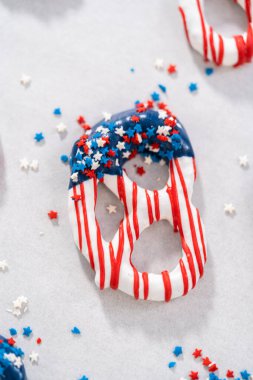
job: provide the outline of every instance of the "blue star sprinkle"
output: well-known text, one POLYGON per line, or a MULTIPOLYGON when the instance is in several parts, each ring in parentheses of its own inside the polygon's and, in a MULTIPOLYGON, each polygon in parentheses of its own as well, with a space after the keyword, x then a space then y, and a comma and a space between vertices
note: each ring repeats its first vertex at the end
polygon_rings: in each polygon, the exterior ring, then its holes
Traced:
POLYGON ((210 373, 209 376, 209 380, 219 380, 219 378, 216 374, 212 373, 210 373))
POLYGON ((192 93, 197 91, 198 90, 198 86, 197 83, 195 83, 191 82, 188 87, 190 92, 192 93))
POLYGON ((60 156, 60 158, 63 163, 67 163, 68 161, 68 156, 64 154, 60 156))
POLYGON ((53 112, 54 115, 58 116, 62 115, 62 113, 61 108, 55 108, 53 112))
POLYGON ((152 100, 155 101, 159 101, 160 100, 160 96, 157 92, 153 92, 151 95, 152 100))
POLYGON ((163 84, 158 84, 158 86, 163 93, 166 93, 167 91, 167 90, 166 86, 162 85, 163 84))
POLYGON ((30 326, 26 327, 24 327, 23 330, 23 336, 29 337, 32 333, 32 328, 31 330, 30 326))
POLYGON ((173 351, 173 354, 177 357, 183 353, 182 347, 180 346, 176 346, 173 351))
POLYGON ((14 328, 10 328, 9 331, 11 336, 16 336, 17 334, 17 330, 14 328))
POLYGON ((251 375, 249 375, 251 374, 246 371, 248 370, 243 370, 245 371, 241 371, 240 373, 243 380, 249 380, 251 375))
POLYGON ((76 326, 70 331, 75 335, 80 335, 81 333, 81 332, 76 326))
POLYGON ((213 74, 214 70, 213 68, 209 67, 205 69, 205 72, 207 76, 209 76, 213 74))
POLYGON ((42 132, 38 133, 36 133, 34 137, 34 139, 38 142, 42 141, 43 139, 44 141, 44 136, 42 132))
POLYGON ((132 66, 130 69, 130 72, 134 73, 135 71, 135 70, 132 66))
POLYGON ((89 380, 88 377, 87 378, 84 374, 79 380, 89 380))
POLYGON ((176 362, 169 362, 168 365, 169 368, 174 368, 176 366, 176 362))

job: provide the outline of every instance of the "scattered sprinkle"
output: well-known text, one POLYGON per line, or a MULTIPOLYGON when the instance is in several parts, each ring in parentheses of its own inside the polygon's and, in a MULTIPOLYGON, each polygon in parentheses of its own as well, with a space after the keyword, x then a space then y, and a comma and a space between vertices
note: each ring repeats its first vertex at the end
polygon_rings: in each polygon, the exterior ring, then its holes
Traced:
POLYGON ((134 73, 135 72, 135 68, 131 67, 130 70, 130 72, 134 73))
POLYGON ((23 330, 23 336, 30 337, 30 336, 32 333, 32 328, 31 330, 30 326, 26 327, 24 327, 23 330))
POLYGON ((176 362, 172 362, 174 361, 170 362, 169 361, 168 366, 170 368, 174 368, 176 366, 176 362))
POLYGON ((213 74, 214 73, 214 69, 211 67, 207 67, 205 70, 206 75, 209 76, 213 74))
POLYGON ((28 170, 29 168, 29 161, 25 158, 19 160, 20 162, 20 168, 23 170, 28 170))
POLYGON ((2 260, 1 262, 0 260, 0 272, 4 272, 7 271, 8 267, 8 264, 6 260, 2 260))
POLYGON ((233 203, 228 203, 230 204, 224 204, 224 211, 225 213, 231 215, 232 217, 235 213, 235 207, 231 204, 233 203))
POLYGON ((85 124, 85 119, 81 114, 77 119, 77 121, 79 125, 85 124))
POLYGON ((214 363, 213 363, 209 366, 209 370, 208 368, 209 372, 216 372, 218 369, 217 365, 214 363))
POLYGON ((44 136, 42 132, 38 133, 36 133, 34 137, 34 139, 37 141, 35 142, 39 142, 43 140, 44 140, 44 136))
POLYGON ((163 70, 164 68, 164 60, 160 58, 157 58, 155 61, 154 65, 157 70, 163 70))
POLYGON ((189 377, 193 380, 198 380, 199 379, 198 372, 191 371, 189 374, 189 377))
POLYGON ((251 376, 250 373, 247 372, 247 370, 243 370, 245 371, 241 371, 240 373, 243 380, 249 380, 251 376))
POLYGON ((144 161, 145 164, 150 165, 151 165, 152 161, 151 156, 145 156, 144 161))
POLYGON ((197 83, 192 83, 194 82, 190 83, 188 87, 190 92, 192 93, 198 91, 198 87, 197 83))
POLYGON ((84 374, 79 380, 89 380, 88 377, 87 378, 84 374))
POLYGON ((49 218, 52 220, 53 219, 57 219, 58 217, 58 212, 54 211, 55 210, 50 210, 48 213, 49 218))
POLYGON ((209 366, 211 363, 210 359, 207 357, 203 358, 202 357, 202 362, 203 366, 209 366))
POLYGON ((110 120, 112 116, 113 115, 107 112, 104 112, 102 113, 105 121, 110 121, 110 120))
POLYGON ((55 108, 53 112, 54 115, 57 116, 61 116, 62 114, 61 108, 55 108))
POLYGON ((239 156, 239 162, 240 166, 244 168, 248 167, 249 163, 247 155, 243 155, 245 156, 239 156))
POLYGON ((176 346, 173 351, 173 354, 177 357, 181 355, 182 355, 183 351, 182 352, 182 347, 180 346, 176 346))
POLYGON ((117 207, 115 205, 111 205, 111 204, 107 206, 106 209, 108 210, 109 214, 116 213, 116 211, 117 207))
POLYGON ((80 335, 81 333, 81 332, 78 327, 75 326, 72 330, 71 329, 72 334, 76 335, 80 335))
POLYGON ((163 93, 166 93, 167 91, 167 90, 166 86, 162 85, 163 84, 158 84, 158 86, 163 93))
POLYGON ((17 330, 14 328, 10 328, 9 331, 11 336, 16 336, 17 334, 17 330))
POLYGON ((28 309, 28 301, 27 297, 23 296, 19 296, 17 299, 12 302, 13 304, 13 308, 11 309, 7 309, 7 311, 11 313, 15 316, 17 317, 21 317, 28 309))
POLYGON ((196 348, 192 355, 196 358, 195 359, 202 356, 202 350, 197 348, 196 348))
POLYGON ((33 351, 32 351, 29 356, 29 360, 30 360, 32 364, 37 364, 39 360, 39 354, 33 351))
POLYGON ((33 171, 38 171, 39 165, 39 164, 38 160, 34 160, 36 159, 32 160, 29 166, 33 171))
POLYGON ((30 86, 31 82, 31 77, 25 74, 22 74, 20 81, 21 85, 22 85, 27 88, 28 87, 30 86))
POLYGON ((171 74, 169 75, 174 74, 178 71, 177 70, 176 65, 174 65, 170 64, 167 69, 168 74, 171 74))
POLYGON ((42 339, 41 338, 37 338, 36 342, 39 346, 42 342, 42 339))
POLYGON ((226 374, 226 377, 229 378, 234 378, 234 372, 232 370, 228 370, 226 374))
POLYGON ((144 168, 145 167, 140 166, 139 165, 136 169, 137 174, 141 176, 145 174, 146 172, 144 168))
POLYGON ((157 92, 153 92, 151 95, 152 100, 155 101, 159 101, 160 100, 160 96, 157 92))
POLYGON ((64 154, 60 156, 60 158, 63 163, 67 163, 68 161, 68 156, 64 154))
POLYGON ((67 126, 63 123, 59 123, 56 127, 58 133, 61 134, 66 132, 67 130, 67 126))

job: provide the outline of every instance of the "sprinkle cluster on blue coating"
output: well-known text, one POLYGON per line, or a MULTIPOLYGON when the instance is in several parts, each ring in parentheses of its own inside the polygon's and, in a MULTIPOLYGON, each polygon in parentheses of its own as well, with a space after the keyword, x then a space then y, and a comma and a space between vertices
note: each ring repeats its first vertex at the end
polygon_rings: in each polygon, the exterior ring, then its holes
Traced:
POLYGON ((0 379, 13 380, 26 380, 25 370, 21 359, 24 355, 23 351, 19 348, 13 346, 8 343, 8 340, 0 336, 0 379))
POLYGON ((104 174, 118 175, 122 175, 122 167, 127 160, 135 156, 137 153, 143 156, 150 156, 153 162, 158 162, 163 159, 168 165, 170 159, 185 156, 194 157, 194 153, 190 141, 185 130, 178 120, 169 111, 161 110, 156 110, 146 107, 141 108, 141 103, 137 103, 136 109, 129 110, 115 115, 108 121, 103 120, 95 125, 92 129, 90 135, 84 135, 75 143, 69 160, 71 169, 70 188, 91 178, 95 177, 99 179, 103 178, 104 174))

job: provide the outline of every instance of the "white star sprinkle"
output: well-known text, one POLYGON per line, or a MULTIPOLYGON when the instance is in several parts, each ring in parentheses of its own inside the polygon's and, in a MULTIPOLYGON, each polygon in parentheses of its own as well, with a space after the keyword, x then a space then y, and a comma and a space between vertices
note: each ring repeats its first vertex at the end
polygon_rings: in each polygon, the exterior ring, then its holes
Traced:
POLYGON ((23 170, 28 170, 29 168, 29 163, 27 159, 25 158, 21 159, 20 160, 20 168, 23 170))
POLYGON ((166 111, 164 110, 158 110, 159 119, 164 119, 168 116, 166 111))
POLYGON ((104 112, 103 111, 103 116, 105 120, 105 121, 109 121, 111 119, 112 115, 110 113, 104 112))
POLYGON ((94 160, 92 163, 92 167, 91 168, 92 170, 96 170, 100 165, 100 163, 94 160))
POLYGON ((224 212, 230 215, 234 215, 235 211, 235 207, 230 203, 228 204, 224 204, 224 212))
POLYGON ((22 74, 20 81, 21 84, 25 87, 29 87, 31 83, 31 77, 25 74, 22 74))
POLYGON ((97 138, 99 139, 96 139, 96 141, 98 145, 98 147, 104 147, 104 146, 106 143, 106 141, 101 138, 97 138))
POLYGON ((93 157, 96 161, 100 161, 102 157, 102 153, 98 152, 96 152, 93 157))
POLYGON ((163 70, 164 68, 164 60, 160 58, 157 58, 155 61, 154 65, 157 70, 163 70))
POLYGON ((63 123, 62 122, 60 123, 56 126, 57 131, 59 134, 64 133, 67 131, 67 126, 63 123))
POLYGON ((125 149, 125 144, 126 143, 122 142, 119 141, 116 146, 119 150, 121 150, 125 149))
POLYGON ((239 156, 239 160, 240 166, 244 168, 248 167, 249 163, 247 155, 243 155, 245 156, 239 156))
POLYGON ((38 160, 32 160, 31 164, 30 162, 30 167, 33 171, 37 171, 39 167, 39 163, 38 160))
POLYGON ((1 262, 0 260, 0 271, 5 272, 8 268, 8 264, 6 260, 2 260, 1 262))
POLYGON ((116 211, 117 207, 115 205, 111 205, 111 204, 107 206, 106 209, 108 210, 109 214, 116 213, 116 211))
POLYGON ((130 151, 125 151, 127 152, 123 152, 122 157, 125 158, 130 158, 128 157, 132 154, 131 153, 130 151))
POLYGON ((167 162, 163 159, 161 159, 159 163, 161 165, 159 166, 164 166, 166 163, 167 162))
POLYGON ((4 355, 4 358, 8 360, 14 364, 17 368, 20 368, 23 364, 22 360, 21 358, 16 356, 15 354, 11 353, 7 354, 6 352, 4 355))
POLYGON ((24 314, 28 309, 28 301, 27 297, 21 296, 20 295, 17 299, 12 302, 13 304, 13 309, 8 309, 7 311, 13 314, 14 316, 18 317, 24 314))
POLYGON ((109 132, 109 129, 102 126, 99 126, 96 130, 97 132, 101 132, 104 136, 105 135, 109 132))
POLYGON ((171 130, 171 127, 167 126, 158 126, 157 130, 157 134, 166 136, 168 135, 170 130, 171 130))
POLYGON ((78 181, 78 172, 76 172, 71 175, 71 180, 75 183, 79 182, 78 181))
POLYGON ((125 133, 123 127, 122 126, 120 127, 115 129, 115 133, 122 137, 124 134, 125 133))
POLYGON ((144 160, 144 163, 148 165, 151 165, 152 161, 151 157, 150 156, 146 156, 144 160))
POLYGON ((29 358, 32 364, 37 364, 39 359, 39 354, 33 351, 32 351, 29 356, 29 358))

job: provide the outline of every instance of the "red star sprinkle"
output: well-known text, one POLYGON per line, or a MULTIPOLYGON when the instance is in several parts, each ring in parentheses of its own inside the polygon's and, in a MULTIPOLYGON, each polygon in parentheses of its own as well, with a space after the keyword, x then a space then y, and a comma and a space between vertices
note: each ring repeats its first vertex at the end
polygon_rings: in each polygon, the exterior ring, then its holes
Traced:
POLYGON ((140 118, 138 116, 134 115, 131 117, 131 121, 135 122, 139 122, 140 118))
POLYGON ((199 379, 198 372, 191 371, 189 374, 189 377, 193 380, 198 380, 199 379))
POLYGON ((170 75, 171 74, 178 72, 177 71, 176 65, 172 65, 172 64, 168 66, 167 71, 170 75))
POLYGON ((42 342, 41 338, 37 338, 36 343, 37 341, 37 343, 39 346, 42 342))
POLYGON ((1 344, 5 341, 2 340, 0 340, 0 344, 1 344))
POLYGON ((82 124, 81 127, 82 128, 86 131, 91 129, 91 126, 87 124, 82 124))
POLYGON ((48 212, 48 215, 51 220, 53 219, 57 219, 58 217, 58 213, 55 211, 52 210, 48 212))
POLYGON ((208 366, 212 363, 208 357, 202 359, 202 363, 204 366, 208 366))
POLYGON ((84 125, 85 121, 84 117, 80 115, 77 119, 78 124, 82 125, 83 123, 84 125))
POLYGON ((143 175, 146 173, 145 169, 141 166, 142 167, 137 167, 136 171, 138 175, 142 176, 143 175))
POLYGON ((13 338, 9 338, 7 341, 10 346, 13 346, 16 342, 13 338))
POLYGON ((209 367, 209 372, 214 372, 218 370, 218 368, 216 364, 215 363, 213 364, 209 367))
POLYGON ((226 376, 228 378, 234 378, 234 372, 232 370, 228 370, 226 376))
POLYGON ((196 358, 195 359, 202 356, 202 351, 203 350, 199 349, 196 348, 192 355, 196 358))

